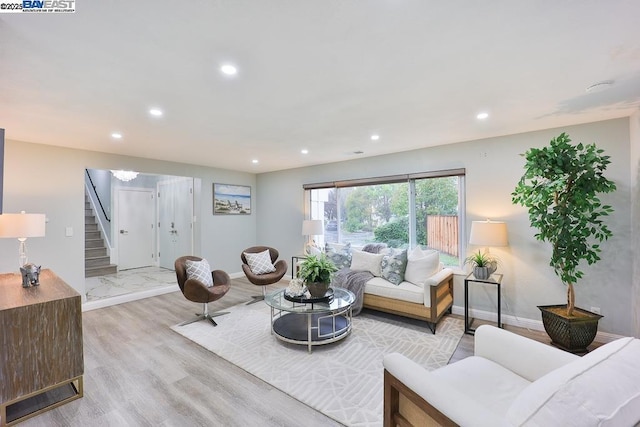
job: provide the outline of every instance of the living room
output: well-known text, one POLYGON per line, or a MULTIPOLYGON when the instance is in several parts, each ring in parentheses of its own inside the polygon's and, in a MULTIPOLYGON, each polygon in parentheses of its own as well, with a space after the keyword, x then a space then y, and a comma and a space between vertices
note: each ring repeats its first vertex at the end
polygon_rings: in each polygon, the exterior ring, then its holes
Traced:
MULTIPOLYGON (((238 159, 217 159, 215 166, 204 161, 178 161, 174 146, 157 155, 146 141, 168 137, 167 147, 183 144, 183 129, 172 129, 171 110, 145 134, 138 134, 139 147, 128 147, 126 143, 101 142, 104 136, 66 127, 36 111, 48 104, 45 98, 30 102, 26 92, 16 92, 4 78, 2 93, 12 94, 1 101, 2 126, 5 130, 3 212, 35 212, 47 214, 46 237, 28 239, 29 259, 53 271, 84 296, 84 176, 86 168, 134 170, 143 173, 194 177, 201 181, 199 210, 194 213, 200 230, 194 241, 194 253, 210 261, 212 268, 224 270, 234 277, 242 277, 239 254, 247 247, 263 244, 278 248, 284 260, 300 253, 304 240, 299 230, 305 217, 303 184, 370 178, 463 168, 465 172, 464 196, 466 220, 462 231, 467 241, 472 221, 490 218, 508 223, 509 246, 490 249, 500 257, 503 280, 503 322, 541 331, 540 314, 536 306, 564 301, 566 290, 548 264, 551 247, 535 240, 525 209, 512 203, 511 194, 523 172, 524 160, 520 155, 532 147, 541 147, 564 131, 576 142, 595 143, 612 159, 605 175, 616 183, 617 191, 602 198, 615 209, 607 221, 614 236, 602 245, 601 262, 585 268, 585 277, 579 282, 576 305, 587 308, 599 307, 604 317, 600 320, 598 340, 605 343, 621 336, 640 336, 640 193, 638 185, 640 173, 640 104, 638 85, 637 39, 611 40, 601 52, 622 44, 620 55, 626 59, 626 73, 605 76, 606 70, 580 76, 580 91, 573 87, 572 97, 564 90, 544 114, 557 116, 544 127, 537 127, 543 113, 530 113, 504 129, 490 123, 503 111, 517 109, 515 101, 494 108, 488 122, 478 122, 475 117, 476 105, 471 105, 456 91, 466 91, 469 87, 450 90, 472 124, 463 124, 473 130, 452 141, 445 128, 416 130, 417 147, 403 148, 392 134, 402 120, 379 131, 381 138, 376 144, 368 140, 367 129, 362 129, 364 155, 353 154, 358 144, 344 144, 341 140, 326 151, 341 154, 328 161, 320 143, 308 155, 322 160, 317 161, 304 157, 295 164, 268 162, 266 153, 258 166, 250 164, 249 149, 239 143, 236 157, 242 158, 243 166, 236 166, 238 159), (227 183, 252 187, 251 215, 212 215, 213 183, 227 183), (594 106, 587 96, 606 93, 585 93, 585 86, 608 78, 617 79, 611 95, 599 97, 594 106), (88 141, 84 148, 65 144, 66 130, 76 139, 88 141), (45 123, 39 130, 29 130, 28 121, 45 123), (562 110, 562 101, 575 97, 575 103, 562 110), (46 136, 48 126, 53 136, 46 136)), ((13 239, 0 239, 1 272, 17 272, 17 242, 13 239)), ((454 271, 454 315, 464 312, 463 284, 467 271, 462 265, 454 271)), ((20 40, 17 27, 34 25, 3 14, 0 29, 3 40, 20 40)), ((497 310, 494 293, 481 294, 476 302, 479 312, 490 316, 497 310)), ((614 1, 620 19, 635 15, 636 7, 614 1)), ((304 118, 330 122, 332 114, 313 108, 304 118)), ((218 133, 214 132, 204 145, 216 159, 218 133)), ((34 17, 48 30, 62 31, 47 16, 34 17)), ((285 158, 278 143, 273 143, 274 157, 285 158)), ((432 105, 421 114, 425 117, 437 113, 438 107, 432 105)), ((27 89, 30 83, 13 79, 11 85, 27 89)), ((555 76, 552 72, 542 82, 554 87, 555 76)), ((613 25, 607 20, 599 32, 606 34, 613 25)), ((90 81, 78 82, 93 96, 90 81)), ((147 122, 142 105, 136 121, 147 122)), ((393 92, 402 86, 397 81, 384 91, 393 92)), ((337 133, 343 124, 341 119, 332 118, 337 133)), ((586 64, 590 54, 574 52, 586 64)), ((75 123, 75 110, 68 114, 66 121, 75 123)), ((363 118, 355 113, 351 121, 362 124, 363 118)), ((188 106, 171 106, 174 114, 188 106)), ((108 123, 102 126, 108 133, 115 124, 108 123)), ((264 151, 269 152, 269 139, 264 139, 264 151)), ((104 119, 87 120, 87 127, 104 119)), ((578 44, 581 50, 588 51, 592 46, 578 44)), ((320 106, 330 112, 331 101, 320 106)), ((249 114, 245 126, 256 120, 249 114)), ((589 13, 589 22, 593 26, 596 18, 589 13)), ((398 106, 389 104, 386 115, 398 106)), ((358 109, 347 105, 343 113, 358 109)), ((608 61, 604 55, 591 61, 608 61)), ((86 100, 73 98, 74 103, 82 104, 86 100)), ((84 333, 104 333, 93 329, 84 333)), ((504 70, 503 80, 511 79, 504 70)), ((567 47, 574 40, 567 36, 567 47)), ((53 107, 62 108, 64 100, 53 107)), ((421 79, 414 79, 416 89, 421 79)), ((526 80, 517 80, 524 87, 526 80)), ((73 15, 82 16, 80 9, 73 15)))

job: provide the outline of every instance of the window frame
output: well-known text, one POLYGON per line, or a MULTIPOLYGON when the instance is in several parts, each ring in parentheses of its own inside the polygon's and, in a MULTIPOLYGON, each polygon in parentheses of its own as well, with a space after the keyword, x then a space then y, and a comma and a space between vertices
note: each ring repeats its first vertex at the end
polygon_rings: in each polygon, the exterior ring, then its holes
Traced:
MULTIPOLYGON (((464 226, 466 219, 466 206, 465 199, 466 189, 465 182, 466 172, 465 168, 452 169, 406 174, 393 175, 377 177, 342 180, 303 184, 304 196, 304 211, 305 219, 311 219, 311 207, 313 203, 311 199, 312 190, 327 189, 335 188, 337 192, 340 188, 387 184, 407 182, 409 187, 408 195, 409 211, 409 247, 414 248, 417 243, 416 210, 416 193, 415 182, 420 179, 441 178, 458 176, 458 242, 459 262, 458 267, 462 267, 463 258, 462 254, 466 253, 466 241, 464 231, 464 226)), ((341 238, 340 228, 341 211, 337 208, 338 234, 339 242, 341 238)))

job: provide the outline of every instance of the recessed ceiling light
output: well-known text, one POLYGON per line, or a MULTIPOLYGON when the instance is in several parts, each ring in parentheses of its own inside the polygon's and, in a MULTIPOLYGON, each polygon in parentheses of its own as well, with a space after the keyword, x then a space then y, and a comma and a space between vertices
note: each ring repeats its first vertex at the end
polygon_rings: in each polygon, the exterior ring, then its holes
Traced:
POLYGON ((310 151, 306 149, 302 149, 301 152, 303 154, 308 154, 309 152, 310 151))
POLYGON ((163 115, 163 111, 157 108, 153 108, 149 110, 149 114, 153 115, 151 116, 159 117, 163 115))
POLYGON ((480 112, 482 113, 477 114, 477 119, 482 120, 487 119, 489 116, 489 114, 485 112, 480 112))
POLYGON ((111 134, 111 137, 115 139, 120 139, 122 138, 122 134, 117 132, 115 132, 111 134))
POLYGON ((359 155, 364 154, 364 151, 358 150, 354 151, 353 150, 353 154, 359 155))
POLYGON ((374 141, 376 141, 380 139, 380 136, 378 134, 375 134, 371 135, 370 139, 374 141))
POLYGON ((613 85, 615 81, 611 80, 604 80, 606 81, 601 81, 591 85, 586 88, 586 92, 588 93, 592 93, 601 91, 607 89, 613 85))
POLYGON ((237 69, 235 66, 228 64, 227 64, 220 67, 220 71, 224 74, 230 76, 236 75, 237 73, 237 69))
POLYGON ((253 159, 252 162, 253 164, 257 164, 259 161, 257 159, 253 159))

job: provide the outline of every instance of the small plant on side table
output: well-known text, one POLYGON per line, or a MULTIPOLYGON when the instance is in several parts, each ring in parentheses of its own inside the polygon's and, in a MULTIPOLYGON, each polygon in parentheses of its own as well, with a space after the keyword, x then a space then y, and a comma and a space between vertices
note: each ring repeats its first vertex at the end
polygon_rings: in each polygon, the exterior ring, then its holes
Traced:
POLYGON ((465 264, 469 264, 472 266, 474 275, 477 279, 484 280, 488 279, 492 274, 496 271, 498 262, 496 258, 487 253, 483 253, 479 251, 470 256, 465 259, 465 264))

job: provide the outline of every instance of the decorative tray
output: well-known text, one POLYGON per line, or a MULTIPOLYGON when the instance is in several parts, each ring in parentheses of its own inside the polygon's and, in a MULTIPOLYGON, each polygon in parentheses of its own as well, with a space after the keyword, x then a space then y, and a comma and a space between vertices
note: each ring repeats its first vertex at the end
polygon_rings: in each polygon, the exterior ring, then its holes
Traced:
POLYGON ((311 297, 307 298, 304 294, 299 296, 294 296, 288 295, 285 291, 284 298, 289 301, 294 302, 301 303, 305 303, 305 304, 309 303, 328 302, 333 298, 334 292, 333 288, 329 288, 324 296, 320 297, 311 297))

